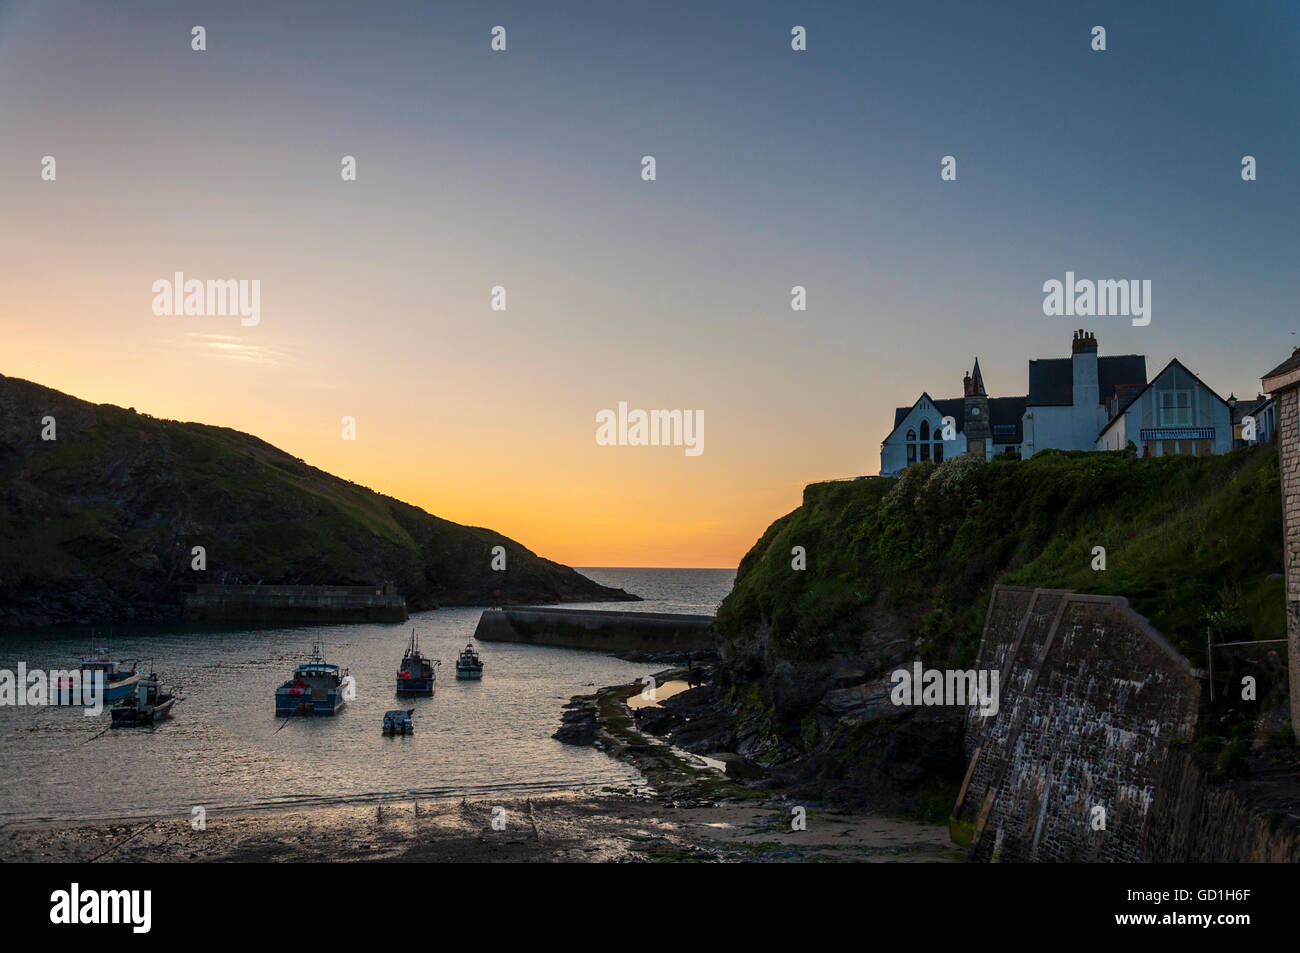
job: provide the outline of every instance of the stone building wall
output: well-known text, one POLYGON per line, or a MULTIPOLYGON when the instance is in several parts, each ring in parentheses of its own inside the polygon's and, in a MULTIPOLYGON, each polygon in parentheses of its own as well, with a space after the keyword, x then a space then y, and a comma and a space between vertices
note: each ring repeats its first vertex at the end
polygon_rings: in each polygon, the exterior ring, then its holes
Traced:
POLYGON ((1285 566, 1291 711, 1293 729, 1300 738, 1300 391, 1290 389, 1277 394, 1279 463, 1283 509, 1284 555, 1285 566))

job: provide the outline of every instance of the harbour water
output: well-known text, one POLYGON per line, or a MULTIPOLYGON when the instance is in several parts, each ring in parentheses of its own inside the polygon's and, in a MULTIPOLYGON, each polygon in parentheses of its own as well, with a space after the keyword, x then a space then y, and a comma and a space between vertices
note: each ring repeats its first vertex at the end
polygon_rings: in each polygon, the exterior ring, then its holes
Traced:
MULTIPOLYGON (((83 821, 183 812, 200 805, 211 811, 411 796, 487 796, 494 792, 582 791, 636 783, 635 771, 593 749, 564 745, 551 738, 569 697, 650 674, 662 666, 627 662, 601 653, 506 643, 479 646, 486 666, 483 681, 456 681, 455 658, 473 634, 481 608, 455 608, 415 614, 407 623, 271 628, 116 628, 109 648, 114 656, 155 661, 164 686, 181 685, 183 698, 171 719, 151 728, 108 730, 110 716, 86 717, 79 709, 0 706, 0 823, 43 820, 83 821), (275 718, 273 692, 307 656, 316 637, 323 639, 329 661, 351 669, 358 695, 336 718, 275 718), (398 698, 394 693, 396 671, 413 626, 425 654, 442 660, 434 698, 398 698), (414 707, 415 734, 396 738, 380 735, 383 712, 414 707)), ((581 569, 594 580, 643 595, 645 602, 590 604, 633 611, 714 612, 734 581, 734 570, 581 569)), ((65 669, 106 641, 105 632, 63 631, 0 635, 0 669, 65 669)))

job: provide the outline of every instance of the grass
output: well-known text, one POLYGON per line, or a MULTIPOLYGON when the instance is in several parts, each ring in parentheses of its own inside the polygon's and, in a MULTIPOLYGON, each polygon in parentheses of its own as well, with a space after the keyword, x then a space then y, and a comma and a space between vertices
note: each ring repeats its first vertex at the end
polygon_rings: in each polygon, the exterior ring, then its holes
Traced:
POLYGON ((1127 458, 1117 453, 1042 453, 1026 461, 981 461, 963 457, 910 467, 903 476, 810 485, 800 508, 773 523, 740 564, 735 587, 720 609, 716 629, 724 639, 749 636, 766 626, 777 654, 790 659, 828 658, 842 639, 852 638, 881 604, 898 614, 925 657, 960 668, 972 661, 993 585, 1000 582, 1124 596, 1197 665, 1203 664, 1207 626, 1220 641, 1283 638, 1286 630, 1282 579, 1267 578, 1283 572, 1280 489, 1276 449, 1265 445, 1212 457, 1127 458), (792 570, 792 547, 806 547, 807 570, 792 570), (1097 546, 1105 548, 1105 571, 1092 569, 1097 546))

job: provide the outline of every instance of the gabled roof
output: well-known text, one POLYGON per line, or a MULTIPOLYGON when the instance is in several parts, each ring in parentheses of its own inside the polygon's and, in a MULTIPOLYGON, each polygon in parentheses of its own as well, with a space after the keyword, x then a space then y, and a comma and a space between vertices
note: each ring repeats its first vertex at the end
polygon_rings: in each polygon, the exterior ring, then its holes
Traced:
POLYGON ((1170 369, 1176 365, 1190 376, 1213 397, 1228 407, 1227 402, 1195 374, 1178 360, 1174 358, 1157 374, 1153 376, 1150 382, 1128 400, 1099 432, 1098 437, 1106 433, 1127 411, 1129 407, 1154 386, 1154 383, 1170 369))
POLYGON ((882 442, 882 446, 895 434, 908 414, 923 400, 927 400, 939 410, 941 416, 952 416, 956 417, 958 433, 961 431, 963 414, 960 409, 955 414, 940 405, 958 404, 959 408, 964 406, 963 400, 959 398, 954 400, 936 401, 924 392, 910 407, 902 407, 896 408, 894 427, 882 442))
MULTIPOLYGON (((1052 358, 1031 360, 1029 364, 1029 392, 1026 403, 1030 406, 1068 406, 1073 404, 1073 358, 1052 358)), ((1147 385, 1145 357, 1141 355, 1111 355, 1098 357, 1099 402, 1103 402, 1113 396, 1118 386, 1143 386, 1147 385)))

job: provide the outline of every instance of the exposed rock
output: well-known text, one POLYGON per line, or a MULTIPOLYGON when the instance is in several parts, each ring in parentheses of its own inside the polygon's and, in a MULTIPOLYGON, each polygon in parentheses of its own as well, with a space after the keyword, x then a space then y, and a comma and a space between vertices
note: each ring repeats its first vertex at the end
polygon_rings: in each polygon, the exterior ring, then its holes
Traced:
POLYGON ((562 725, 551 737, 564 743, 581 746, 591 746, 597 738, 599 728, 596 703, 597 695, 574 696, 572 701, 564 706, 566 710, 562 716, 562 725))

